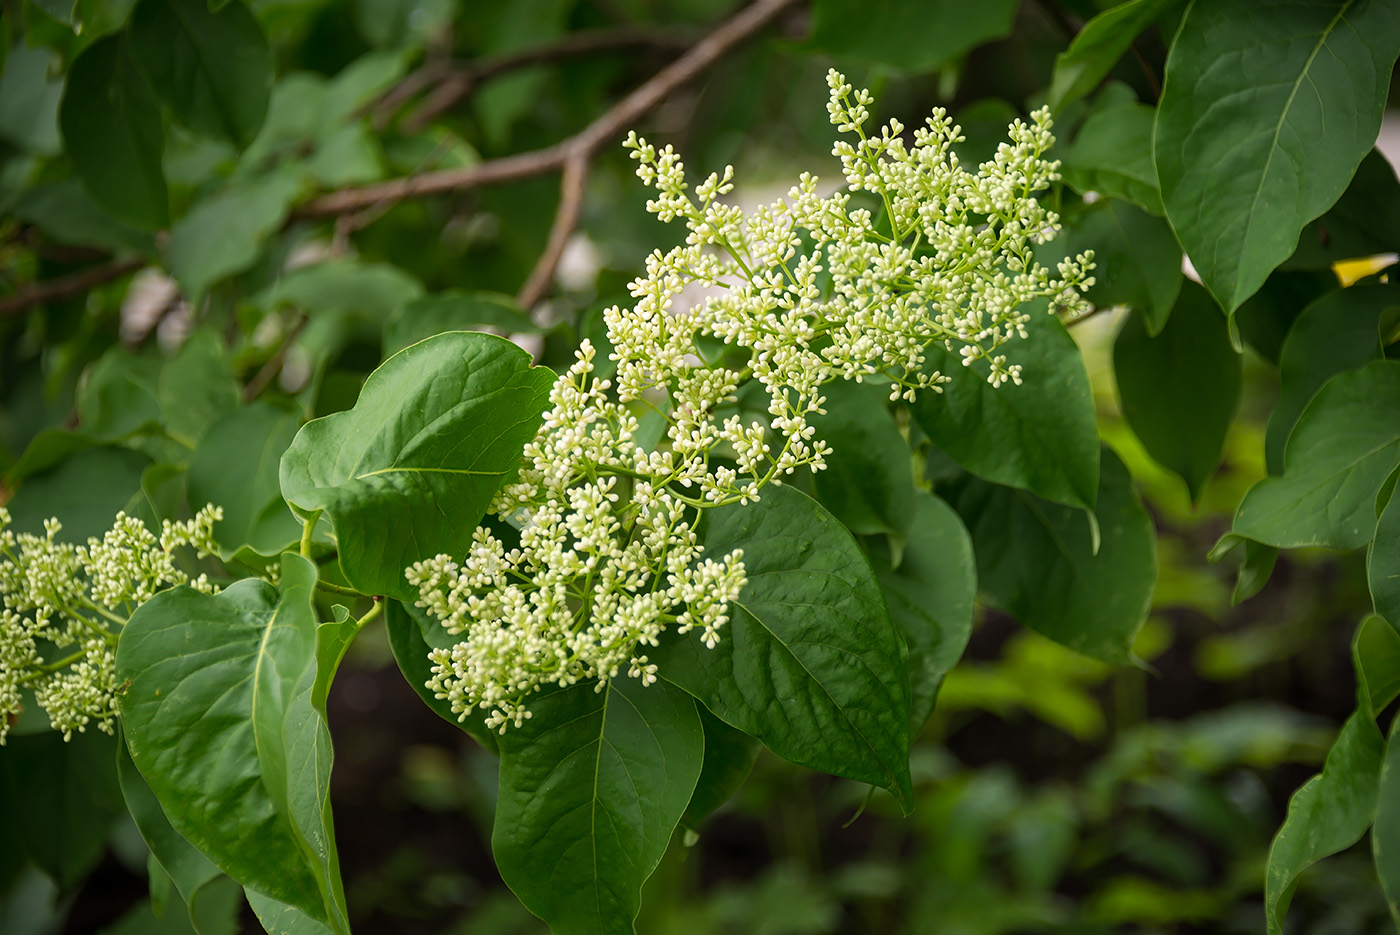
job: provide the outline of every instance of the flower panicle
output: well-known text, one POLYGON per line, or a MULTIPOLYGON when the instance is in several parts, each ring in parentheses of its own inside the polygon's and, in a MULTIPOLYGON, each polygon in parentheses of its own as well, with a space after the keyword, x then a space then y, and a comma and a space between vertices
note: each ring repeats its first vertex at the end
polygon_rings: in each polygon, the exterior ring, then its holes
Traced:
POLYGON ((211 594, 217 591, 204 574, 193 579, 175 564, 174 550, 189 546, 200 559, 218 553, 212 526, 222 518, 222 509, 208 504, 186 522, 165 521, 158 536, 139 519, 118 512, 111 529, 81 545, 59 541, 62 525, 56 517, 43 521, 44 535, 13 531, 11 514, 0 506, 0 746, 22 710, 27 691, 48 715, 52 728, 62 732, 66 740, 91 725, 112 734, 120 689, 115 674, 115 642, 125 617, 160 590, 177 585, 187 585, 211 594))
POLYGON ((748 212, 724 199, 734 190, 732 166, 690 187, 679 154, 630 133, 625 143, 640 180, 655 193, 646 207, 662 221, 684 223, 685 242, 647 257, 644 274, 629 284, 633 305, 604 310, 612 375, 600 378, 596 349, 586 340, 554 387, 539 433, 525 448, 518 477, 499 492, 465 559, 442 555, 406 570, 423 608, 462 640, 432 654, 431 689, 463 718, 480 710, 488 727, 504 732, 530 718, 529 697, 547 686, 594 680, 599 690, 622 673, 650 685, 657 669, 644 653, 664 630, 699 631, 701 643, 716 646, 747 579, 741 552, 709 556, 695 533, 699 511, 757 501, 763 488, 802 470, 823 470, 830 450, 810 422, 826 403, 823 388, 834 380, 888 381, 891 400, 912 401, 919 390, 939 391, 950 378, 929 365, 927 351, 935 343, 984 371, 991 386, 1021 385, 1026 375, 1001 348, 1026 334, 1026 303, 1043 298, 1074 313, 1084 311, 1093 257, 1087 252, 1049 269, 1035 262, 1034 249, 1060 231, 1059 217, 1036 197, 1059 177, 1048 109, 1014 122, 992 158, 969 170, 952 149, 963 133, 941 108, 912 134, 896 119, 869 133, 873 97, 830 71, 828 114, 843 138, 834 144, 846 185, 824 196, 819 178, 804 172, 785 197, 748 212))

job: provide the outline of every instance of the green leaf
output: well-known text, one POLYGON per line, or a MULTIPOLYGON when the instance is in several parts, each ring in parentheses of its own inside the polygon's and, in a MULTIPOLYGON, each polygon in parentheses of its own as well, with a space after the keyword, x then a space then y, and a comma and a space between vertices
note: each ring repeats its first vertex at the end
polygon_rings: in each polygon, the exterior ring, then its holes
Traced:
POLYGON ((299 909, 271 898, 255 890, 246 889, 246 896, 249 904, 268 935, 333 935, 330 929, 321 923, 309 917, 299 909))
POLYGON ((175 830, 239 883, 297 908, 338 932, 348 932, 328 803, 331 747, 323 708, 312 695, 316 677, 317 624, 312 602, 317 575, 314 564, 292 553, 283 554, 281 593, 260 580, 242 580, 214 597, 184 587, 163 591, 137 609, 123 630, 117 652, 117 676, 130 685, 120 702, 128 749, 175 830))
POLYGON ((56 883, 61 893, 68 896, 85 880, 103 855, 109 827, 122 808, 114 770, 115 740, 94 729, 64 741, 61 734, 51 731, 26 735, 11 735, 0 753, 0 813, 13 830, 27 857, 56 883))
POLYGON ((157 99, 131 61, 125 32, 93 43, 75 59, 69 71, 59 115, 64 148, 85 187, 97 203, 121 220, 143 229, 160 229, 169 223, 168 195, 161 162, 165 142, 157 99))
POLYGON ((944 0, 817 0, 812 11, 811 46, 839 56, 861 59, 911 71, 928 71, 980 45, 1011 34, 1017 0, 989 0, 973 5, 944 0))
POLYGON ((815 475, 814 484, 818 500, 851 531, 859 534, 889 532, 900 535, 907 530, 912 516, 914 491, 909 448, 893 420, 886 403, 888 392, 883 388, 838 381, 823 388, 826 414, 813 416, 808 423, 815 427, 816 437, 825 441, 834 449, 826 459, 826 468, 815 475))
POLYGON ((154 256, 156 252, 154 239, 149 232, 137 230, 116 219, 95 203, 78 179, 65 180, 37 185, 25 192, 14 207, 15 215, 34 224, 57 242, 77 246, 95 247, 122 253, 136 253, 146 256, 154 256))
POLYGON ((211 11, 207 0, 141 0, 131 15, 129 34, 135 59, 176 119, 196 132, 224 139, 243 149, 259 131, 267 111, 273 75, 273 54, 255 18, 239 0, 225 3, 218 12, 211 11))
POLYGON ((253 304, 269 308, 292 306, 313 317, 328 316, 358 315, 381 326, 393 311, 422 294, 422 285, 400 268, 386 264, 362 263, 355 261, 332 261, 296 270, 282 277, 274 286, 253 298, 253 304))
POLYGON ((1352 655, 1357 681, 1357 710, 1374 720, 1400 693, 1400 630, 1379 615, 1372 614, 1362 621, 1353 640, 1352 655))
POLYGON ((767 487, 758 503, 717 508, 704 513, 700 539, 711 558, 742 548, 748 581, 715 648, 706 648, 698 631, 683 635, 668 633, 652 655, 662 677, 690 692, 721 720, 762 741, 775 754, 804 766, 889 789, 906 810, 910 807, 909 744, 909 691, 906 648, 888 615, 876 578, 848 531, 818 504, 789 486, 767 487))
POLYGON ((682 823, 686 828, 694 830, 710 815, 731 798, 746 781, 763 746, 759 741, 721 721, 702 706, 697 706, 704 732, 704 762, 694 791, 684 813, 682 823))
POLYGON ((1136 38, 1166 12, 1179 4, 1182 0, 1132 0, 1112 7, 1091 18, 1074 38, 1066 51, 1057 55, 1047 101, 1052 110, 1059 111, 1068 103, 1092 91, 1109 73, 1136 38))
POLYGON ((1258 594, 1270 577, 1278 556, 1278 549, 1245 539, 1243 555, 1238 571, 1235 585, 1232 591, 1232 604, 1236 605, 1258 594))
POLYGON ((1375 867, 1394 923, 1400 928, 1400 739, 1400 716, 1393 721, 1382 759, 1377 790, 1377 807, 1371 839, 1375 867))
POLYGON ((694 699, 662 680, 646 688, 635 680, 619 677, 599 693, 589 682, 535 697, 530 703, 533 718, 501 735, 500 784, 491 845, 502 877, 528 908, 547 922, 555 935, 578 933, 630 935, 640 903, 641 886, 659 864, 701 773, 704 738, 694 699))
POLYGON ((1196 2, 1189 8, 1169 54, 1155 134, 1155 158, 1167 216, 1203 282, 1227 312, 1233 313, 1294 250, 1303 225, 1325 212, 1341 196, 1377 136, 1391 72, 1400 51, 1400 11, 1393 4, 1363 0, 1306 0, 1285 4, 1254 0, 1232 3, 1196 2))
POLYGON ((384 159, 376 138, 363 123, 352 123, 340 127, 328 133, 321 141, 315 153, 301 165, 311 177, 324 188, 335 188, 375 181, 384 176, 384 159))
POLYGON ((122 744, 117 753, 117 772, 126 806, 152 855, 178 891, 197 930, 199 926, 199 913, 196 904, 201 891, 215 880, 223 877, 221 871, 173 828, 157 800, 122 744))
POLYGON ((230 275, 245 270, 256 261, 269 236, 283 226, 292 202, 301 189, 303 175, 297 167, 280 167, 251 179, 237 180, 196 202, 172 230, 168 258, 170 270, 192 303, 198 304, 210 286, 230 275))
POLYGON ((1064 182, 1082 194, 1090 191, 1131 203, 1158 218, 1164 214, 1152 157, 1152 134, 1156 111, 1153 107, 1133 101, 1095 109, 1085 121, 1070 145, 1060 152, 1064 182))
POLYGON ((872 538, 866 547, 893 620, 908 644, 911 691, 911 734, 920 732, 931 714, 942 680, 960 658, 971 634, 977 582, 976 564, 970 537, 958 514, 941 499, 921 491, 915 495, 910 528, 897 567, 886 541, 872 538))
POLYGON ((153 356, 137 356, 118 346, 110 349, 97 361, 86 375, 78 393, 77 408, 80 430, 92 438, 105 441, 122 439, 159 424, 161 416, 160 406, 156 396, 161 360, 153 356))
POLYGON ((279 463, 284 452, 290 447, 302 420, 298 416, 269 403, 259 400, 246 407, 234 410, 215 421, 191 456, 188 471, 189 502, 195 510, 210 502, 223 508, 223 520, 215 526, 215 535, 226 560, 246 545, 259 555, 274 555, 298 540, 301 526, 282 500, 279 481, 279 463))
POLYGON ((0 73, 0 137, 24 151, 45 156, 57 155, 61 147, 57 119, 58 109, 63 87, 62 78, 50 78, 51 52, 43 48, 32 48, 21 42, 9 49, 3 60, 3 69, 0 73))
POLYGON ((1229 320, 1232 327, 1232 339, 1238 350, 1243 350, 1240 338, 1268 361, 1277 364, 1288 332, 1304 308, 1327 293, 1339 288, 1337 277, 1330 269, 1325 271, 1275 271, 1258 291, 1245 302, 1229 320))
POLYGON ((431 336, 448 331, 494 329, 504 334, 539 333, 539 329, 510 296, 489 292, 468 293, 450 290, 406 303, 389 318, 384 330, 384 352, 391 354, 431 336))
POLYGON ((1392 164, 1378 149, 1372 149, 1362 161, 1345 192, 1327 213, 1305 226, 1299 238, 1297 249, 1281 267, 1285 269, 1307 269, 1328 270, 1338 261, 1389 252, 1400 252, 1400 181, 1392 164))
POLYGON ((987 602, 1015 616, 1022 624, 1080 653, 1115 664, 1132 662, 1130 647, 1149 610, 1157 574, 1154 528, 1133 487, 1130 475, 1116 454, 1104 448, 1097 511, 1102 532, 1102 546, 1095 552, 1088 522, 1081 512, 1038 499, 1023 491, 970 479, 949 499, 970 530, 976 556, 979 587, 987 602))
POLYGON ((66 25, 75 26, 81 22, 79 18, 79 0, 31 0, 35 6, 54 19, 66 25))
POLYGON ((1349 289, 1332 291, 1307 306, 1295 321, 1283 343, 1279 359, 1280 395, 1268 423, 1265 446, 1267 467, 1272 475, 1283 473, 1285 445, 1299 415, 1321 386, 1337 373, 1358 368, 1383 356, 1379 330, 1382 315, 1388 308, 1400 308, 1400 287, 1380 285, 1358 285, 1349 289))
POLYGON ((15 532, 43 533, 43 519, 55 515, 63 522, 63 538, 81 543, 91 536, 100 536, 111 527, 115 513, 124 511, 131 515, 141 515, 144 497, 141 487, 142 473, 152 461, 141 453, 122 448, 98 447, 77 452, 52 469, 26 479, 6 507, 11 513, 15 532))
POLYGON ((1036 312, 1026 326, 1030 338, 1007 345, 1006 353, 1013 363, 1023 364, 1026 385, 994 388, 987 383, 985 364, 963 367, 959 356, 935 344, 927 350, 928 369, 937 369, 953 380, 940 393, 922 392, 911 409, 915 419, 937 446, 970 472, 995 483, 1023 488, 1056 502, 1092 510, 1098 481, 1099 460, 1095 410, 1089 380, 1077 345, 1054 316, 1036 312))
POLYGON ((164 365, 157 380, 155 395, 164 425, 169 434, 192 447, 203 437, 207 429, 223 414, 237 407, 240 401, 239 386, 220 336, 210 329, 200 329, 191 334, 174 358, 164 365))
POLYGON ((1230 345, 1226 320, 1207 292, 1194 283, 1187 283, 1161 334, 1150 338, 1143 316, 1136 312, 1126 320, 1114 344, 1114 367, 1122 413, 1153 459, 1183 478, 1194 502, 1198 502, 1206 482, 1214 475, 1221 459, 1227 431, 1240 400, 1242 360, 1230 345))
POLYGON ((1361 838, 1376 817, 1379 775, 1382 762, 1384 741, 1372 718, 1358 711, 1347 720, 1326 759, 1322 773, 1310 779, 1291 798, 1286 819, 1274 839, 1269 852, 1265 881, 1265 905, 1269 935, 1278 935, 1298 876, 1316 861, 1349 847, 1361 838))
POLYGON ((517 469, 523 446, 533 438, 555 377, 548 369, 532 367, 529 355, 505 339, 477 333, 453 332, 428 339, 394 355, 369 377, 354 408, 312 421, 303 427, 281 461, 281 489, 288 503, 305 514, 325 509, 335 529, 341 568, 348 582, 362 592, 412 601, 416 596, 402 576, 408 565, 441 553, 465 555, 475 528, 503 480, 517 469))
POLYGON ((410 603, 388 600, 386 604, 385 619, 391 650, 405 679, 427 706, 445 720, 464 731, 486 749, 494 753, 499 752, 498 733, 484 726, 485 712, 475 711, 463 718, 453 712, 449 701, 437 697, 426 685, 432 674, 432 666, 428 657, 431 649, 450 649, 460 641, 438 622, 410 603))
POLYGON ((1371 541, 1376 528, 1375 495, 1400 458, 1400 362, 1376 361, 1363 368, 1338 374, 1325 384, 1300 415, 1285 449, 1283 476, 1266 478, 1254 485, 1246 495, 1235 516, 1232 532, 1217 547, 1217 555, 1240 537, 1281 548, 1312 546, 1352 549, 1371 541))
POLYGON ((1378 519, 1373 540, 1369 547, 1367 559, 1368 580, 1375 611, 1400 630, 1400 498, 1391 497, 1378 519))

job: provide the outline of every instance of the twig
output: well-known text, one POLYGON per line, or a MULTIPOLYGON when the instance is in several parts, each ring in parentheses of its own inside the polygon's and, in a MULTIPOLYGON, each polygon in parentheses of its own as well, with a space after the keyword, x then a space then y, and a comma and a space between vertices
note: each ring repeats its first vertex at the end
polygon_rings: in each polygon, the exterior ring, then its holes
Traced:
POLYGON ((585 159, 658 104, 672 91, 696 77, 735 45, 757 32, 782 12, 800 0, 757 0, 700 40, 671 65, 667 66, 581 131, 554 146, 492 160, 469 167, 444 170, 334 192, 313 200, 296 212, 301 217, 319 217, 351 211, 381 202, 479 187, 483 185, 522 179, 558 170, 576 155, 585 159))
MULTIPOLYGON (((691 45, 689 37, 670 31, 634 28, 581 31, 554 42, 447 69, 436 68, 436 74, 425 83, 438 83, 423 104, 404 120, 404 131, 411 133, 416 132, 471 94, 485 81, 510 71, 533 65, 642 46, 648 46, 663 50, 681 50, 691 45)), ((415 72, 404 83, 414 79, 420 89, 426 85, 415 72)), ((434 66, 425 66, 424 71, 434 66)))
POLYGON ((525 284, 517 295, 517 305, 528 310, 537 304, 549 290, 554 274, 570 236, 577 224, 580 213, 589 161, 589 154, 581 150, 567 158, 562 170, 560 199, 550 231, 546 247, 533 268, 525 284))
POLYGON ((144 258, 134 257, 107 262, 69 275, 32 283, 13 294, 0 299, 0 318, 18 314, 37 304, 52 300, 69 298, 83 293, 96 286, 135 271, 148 264, 144 258))

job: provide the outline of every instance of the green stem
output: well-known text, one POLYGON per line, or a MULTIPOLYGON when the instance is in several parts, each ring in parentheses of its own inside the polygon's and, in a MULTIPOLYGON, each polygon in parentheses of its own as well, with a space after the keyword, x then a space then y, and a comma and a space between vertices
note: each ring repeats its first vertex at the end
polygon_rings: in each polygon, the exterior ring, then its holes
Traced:
POLYGON ((305 523, 300 543, 300 554, 304 557, 309 559, 311 556, 311 549, 313 533, 322 511, 319 509, 310 514, 305 523))
POLYGON ((316 586, 319 589, 329 593, 354 597, 369 597, 369 596, 355 589, 336 584, 323 580, 318 580, 316 586))
POLYGON ((375 599, 372 608, 356 621, 355 632, 357 634, 368 624, 380 615, 383 611, 384 603, 384 599, 375 599))

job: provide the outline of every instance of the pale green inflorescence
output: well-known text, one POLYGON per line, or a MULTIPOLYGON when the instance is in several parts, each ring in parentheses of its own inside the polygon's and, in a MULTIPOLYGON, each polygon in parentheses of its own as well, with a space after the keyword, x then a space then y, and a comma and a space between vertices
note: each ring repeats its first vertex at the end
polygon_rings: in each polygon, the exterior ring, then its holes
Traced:
POLYGON ((524 451, 519 479, 501 489, 489 512, 519 530, 519 547, 509 548, 484 525, 465 559, 441 555, 407 569, 422 607, 463 640, 450 650, 433 650, 430 688, 462 717, 479 708, 500 732, 529 718, 528 698, 543 687, 596 679, 598 691, 623 672, 650 685, 658 673, 646 654, 664 630, 698 631, 713 648, 746 581, 742 552, 706 557, 694 531, 697 510, 757 500, 763 487, 803 468, 820 471, 830 448, 815 436, 807 417, 823 411, 822 386, 836 379, 889 379, 891 400, 912 399, 919 389, 938 391, 946 376, 926 368, 924 352, 934 341, 959 350, 965 365, 987 360, 991 385, 1021 384, 1021 370, 998 349, 1025 331, 1024 303, 1042 297, 1074 313, 1085 309, 1092 253, 1059 263, 1057 276, 1033 261, 1033 248, 1056 235, 1059 219, 1034 197, 1057 178, 1047 109, 1014 124, 993 158, 970 173, 951 150, 961 130, 939 109, 907 141, 897 119, 868 137, 870 95, 830 72, 830 121, 854 140, 835 143, 847 186, 823 198, 816 177, 804 173, 785 198, 747 213, 719 199, 733 190, 731 167, 690 190, 677 154, 630 135, 625 145, 638 162, 637 175, 658 193, 647 207, 663 221, 684 220, 686 243, 648 258, 645 275, 630 284, 635 305, 604 313, 617 374, 610 380, 595 376, 596 350, 586 340, 554 387, 542 427, 524 451), (655 446, 644 445, 638 411, 664 413, 665 434, 655 446), (697 283, 710 294, 687 308, 677 305, 682 291, 697 283), (862 190, 879 198, 879 215, 856 202, 862 190))
POLYGON ((111 734, 121 687, 116 680, 114 650, 118 632, 132 610, 164 588, 183 583, 210 594, 217 591, 204 574, 194 579, 174 565, 174 549, 190 547, 201 557, 217 554, 211 528, 222 516, 221 509, 208 505, 186 522, 165 521, 158 537, 140 520, 119 512, 111 530, 81 546, 56 540, 62 526, 55 518, 45 521, 45 536, 13 532, 10 513, 0 506, 0 746, 22 708, 26 689, 32 691, 36 703, 47 712, 51 725, 67 739, 91 725, 111 734))

